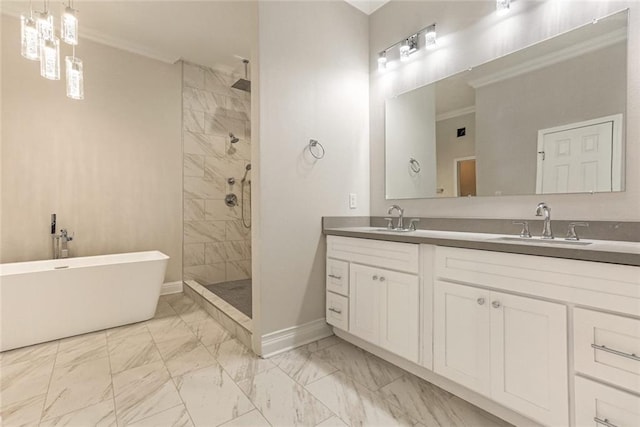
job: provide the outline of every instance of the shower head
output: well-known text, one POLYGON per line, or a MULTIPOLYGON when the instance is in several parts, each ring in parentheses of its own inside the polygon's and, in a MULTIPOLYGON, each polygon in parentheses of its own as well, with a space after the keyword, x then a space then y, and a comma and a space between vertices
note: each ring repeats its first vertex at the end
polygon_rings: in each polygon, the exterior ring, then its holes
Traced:
POLYGON ((245 69, 245 78, 241 78, 232 85, 232 89, 233 88, 248 92, 250 93, 251 91, 251 83, 248 79, 248 68, 249 60, 245 59, 243 59, 243 61, 245 69))
POLYGON ((230 141, 231 144, 234 144, 238 142, 239 140, 233 133, 229 133, 230 141))
POLYGON ((251 169, 251 163, 247 164, 245 168, 247 170, 245 171, 250 171, 251 169))

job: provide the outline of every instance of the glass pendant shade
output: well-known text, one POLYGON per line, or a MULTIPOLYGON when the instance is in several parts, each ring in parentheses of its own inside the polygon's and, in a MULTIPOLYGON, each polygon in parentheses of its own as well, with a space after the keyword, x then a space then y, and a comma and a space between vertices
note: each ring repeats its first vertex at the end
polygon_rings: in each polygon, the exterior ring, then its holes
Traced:
POLYGON ((21 52, 22 56, 30 60, 37 60, 40 58, 39 53, 39 39, 36 21, 30 16, 21 15, 21 52))
POLYGON ((51 80, 60 80, 60 42, 58 38, 54 38, 50 40, 41 40, 40 49, 40 54, 41 76, 51 80))
POLYGON ((504 15, 509 12, 510 6, 510 0, 496 0, 496 10, 498 15, 500 16, 504 15))
POLYGON ((53 16, 47 12, 38 12, 36 20, 38 33, 40 40, 50 40, 54 38, 54 29, 53 16))
POLYGON ((66 7, 62 15, 61 22, 61 37, 64 42, 70 45, 78 45, 78 25, 77 10, 70 7, 66 7))
POLYGON ((82 60, 71 56, 65 56, 66 74, 66 93, 68 98, 79 100, 84 99, 83 76, 83 65, 82 60))

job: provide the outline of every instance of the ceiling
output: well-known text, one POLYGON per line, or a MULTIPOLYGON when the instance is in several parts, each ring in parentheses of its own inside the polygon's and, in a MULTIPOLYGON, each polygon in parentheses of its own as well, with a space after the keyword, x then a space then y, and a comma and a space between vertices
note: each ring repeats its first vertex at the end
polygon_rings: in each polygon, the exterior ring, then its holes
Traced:
POLYGON ((345 0, 345 1, 368 15, 371 14, 391 0, 345 0))
MULTIPOLYGON (((240 58, 249 58, 251 54, 251 41, 255 39, 257 28, 257 7, 254 1, 187 1, 183 0, 165 1, 136 1, 76 0, 73 5, 79 12, 81 38, 89 39, 171 63, 181 59, 222 70, 241 72, 243 68, 240 58)), ((29 9, 29 1, 3 1, 1 2, 2 12, 15 17, 29 9)), ((61 2, 52 2, 50 7, 55 16, 59 16, 61 2)), ((42 1, 33 1, 34 9, 42 9, 42 1)))

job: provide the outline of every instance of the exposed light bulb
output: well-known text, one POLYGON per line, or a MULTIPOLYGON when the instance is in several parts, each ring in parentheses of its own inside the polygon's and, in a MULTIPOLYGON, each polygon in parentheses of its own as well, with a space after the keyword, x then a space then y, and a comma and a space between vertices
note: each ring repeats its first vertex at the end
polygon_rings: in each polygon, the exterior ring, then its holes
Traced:
POLYGON ((40 40, 50 40, 54 38, 54 26, 53 15, 52 15, 45 11, 46 12, 37 12, 37 16, 36 20, 38 33, 40 40))
POLYGON ((498 15, 500 16, 504 15, 508 13, 510 8, 510 4, 511 0, 496 0, 496 10, 498 15))
POLYGON ((65 56, 66 74, 66 93, 68 98, 79 100, 84 99, 83 76, 83 65, 82 60, 73 56, 65 56))
POLYGON ((78 11, 70 7, 66 7, 62 15, 61 20, 61 37, 64 42, 70 45, 78 45, 78 19, 77 17, 78 11))
POLYGON ((399 49, 400 51, 400 55, 401 61, 406 61, 409 59, 410 55, 410 49, 409 45, 408 40, 404 40, 401 44, 399 49))
POLYGON ((40 54, 41 76, 51 80, 60 80, 60 43, 59 39, 54 37, 53 39, 40 41, 40 54))
POLYGON ((38 31, 36 22, 30 14, 29 16, 21 15, 21 52, 22 56, 30 60, 39 60, 39 42, 38 31))
POLYGON ((386 51, 383 51, 378 54, 378 60, 377 58, 378 65, 378 69, 380 70, 384 70, 386 67, 387 62, 386 51))
POLYGON ((425 36, 425 45, 427 49, 434 49, 436 46, 437 39, 436 30, 436 25, 434 24, 430 26, 426 29, 425 36))

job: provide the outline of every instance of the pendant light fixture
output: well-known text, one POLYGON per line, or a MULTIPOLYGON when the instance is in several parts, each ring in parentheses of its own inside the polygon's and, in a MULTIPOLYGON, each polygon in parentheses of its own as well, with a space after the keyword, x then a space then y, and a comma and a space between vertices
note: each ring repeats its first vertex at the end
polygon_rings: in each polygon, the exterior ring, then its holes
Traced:
POLYGON ((69 0, 69 4, 65 5, 60 20, 60 38, 56 37, 53 15, 49 12, 49 0, 43 0, 44 6, 43 11, 34 12, 30 1, 28 14, 21 14, 21 53, 23 57, 32 60, 40 59, 40 72, 43 77, 50 80, 60 80, 60 41, 72 46, 72 55, 65 58, 66 93, 69 98, 77 100, 84 99, 84 90, 83 61, 75 56, 75 49, 79 42, 78 21, 78 12, 73 6, 73 0, 69 0))
POLYGON ((84 99, 83 76, 83 64, 81 59, 75 57, 75 47, 73 51, 73 56, 65 56, 66 76, 66 96, 72 99, 79 100, 84 99))
POLYGON ((36 21, 33 16, 33 11, 30 4, 30 9, 29 14, 21 14, 21 53, 24 58, 31 60, 37 60, 40 58, 39 53, 39 42, 38 31, 36 21))
POLYGON ((73 3, 72 0, 69 1, 69 6, 65 7, 64 11, 61 18, 61 37, 64 42, 70 45, 74 46, 78 44, 78 11, 72 7, 73 3))

